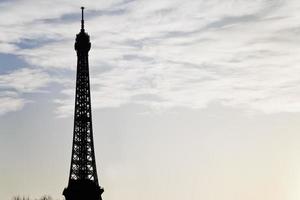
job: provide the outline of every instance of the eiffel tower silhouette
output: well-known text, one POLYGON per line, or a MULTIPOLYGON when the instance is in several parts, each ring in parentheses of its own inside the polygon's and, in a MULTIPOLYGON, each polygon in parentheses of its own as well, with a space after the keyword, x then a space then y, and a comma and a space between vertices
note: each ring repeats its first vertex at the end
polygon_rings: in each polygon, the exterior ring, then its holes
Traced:
POLYGON ((76 88, 75 103, 74 124, 73 141, 71 161, 69 180, 67 188, 64 189, 63 194, 67 200, 102 200, 101 194, 105 191, 99 185, 98 181, 95 157, 93 138, 92 119, 90 89, 89 72, 88 53, 91 47, 90 39, 89 35, 85 32, 84 25, 84 7, 81 7, 82 11, 81 28, 80 32, 76 36, 75 49, 77 53, 77 67, 76 88))

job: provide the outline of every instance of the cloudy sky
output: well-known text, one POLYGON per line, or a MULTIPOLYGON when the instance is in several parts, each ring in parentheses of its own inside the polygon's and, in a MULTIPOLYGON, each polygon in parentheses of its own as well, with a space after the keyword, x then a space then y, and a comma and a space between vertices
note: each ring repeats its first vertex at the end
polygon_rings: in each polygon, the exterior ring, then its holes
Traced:
POLYGON ((103 200, 164 200, 168 199, 179 200, 299 200, 300 193, 300 2, 295 0, 189 0, 97 0, 74 1, 60 0, 0 0, 0 161, 0 199, 8 199, 17 194, 35 197, 48 194, 58 199, 63 199, 61 193, 67 185, 71 153, 76 63, 76 53, 74 49, 74 39, 80 28, 80 6, 86 6, 86 31, 91 35, 90 68, 95 147, 97 164, 100 183, 105 189, 103 200))

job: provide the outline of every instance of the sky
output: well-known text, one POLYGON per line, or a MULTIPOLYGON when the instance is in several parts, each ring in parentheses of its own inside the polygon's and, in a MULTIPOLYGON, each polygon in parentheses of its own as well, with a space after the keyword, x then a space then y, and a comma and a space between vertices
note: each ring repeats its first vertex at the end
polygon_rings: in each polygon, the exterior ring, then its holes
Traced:
POLYGON ((85 30, 90 34, 92 46, 89 56, 92 99, 94 138, 99 182, 105 191, 102 196, 104 200, 168 200, 300 200, 300 79, 300 2, 295 0, 208 0, 105 0, 68 1, 64 0, 0 0, 0 161, 0 199, 10 199, 17 194, 35 198, 47 194, 59 200, 63 199, 62 192, 68 181, 72 142, 76 63, 76 53, 74 49, 75 36, 80 30, 81 6, 85 6, 85 30))

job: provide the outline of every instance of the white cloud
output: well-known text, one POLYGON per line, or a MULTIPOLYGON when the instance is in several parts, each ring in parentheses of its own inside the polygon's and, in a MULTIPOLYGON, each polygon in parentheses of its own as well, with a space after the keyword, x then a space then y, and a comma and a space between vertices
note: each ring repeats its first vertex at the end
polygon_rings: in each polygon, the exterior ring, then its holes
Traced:
POLYGON ((20 93, 37 92, 40 88, 44 87, 50 82, 50 78, 48 74, 44 72, 34 69, 26 68, 22 68, 20 69, 7 74, 4 74, 0 75, 0 89, 11 89, 15 90, 20 93))
POLYGON ((22 109, 26 102, 25 100, 20 98, 4 97, 0 97, 0 115, 2 115, 8 112, 16 111, 20 109, 22 109))
MULTIPOLYGON (((113 107, 132 102, 158 107, 185 106, 195 108, 204 107, 212 101, 216 101, 226 105, 235 106, 267 112, 300 112, 299 98, 300 90, 298 73, 300 73, 299 63, 300 44, 299 36, 300 15, 298 11, 300 3, 296 1, 279 1, 257 0, 253 1, 239 0, 222 1, 218 0, 204 1, 161 0, 157 1, 139 0, 141 1, 108 1, 104 2, 86 1, 87 13, 86 30, 91 34, 92 48, 90 53, 91 81, 93 88, 93 107, 113 107)), ((0 23, 3 30, 0 34, 0 52, 8 51, 23 57, 30 65, 44 70, 53 69, 76 69, 76 55, 73 49, 74 38, 80 27, 80 2, 58 1, 61 3, 28 0, 2 4, 4 12, 0 16, 9 19, 0 23), (23 49, 14 44, 21 42, 25 38, 35 41, 47 38, 51 41, 29 49, 23 49), (78 15, 70 19, 60 18, 67 15, 78 15)), ((62 92, 67 98, 57 100, 59 107, 59 113, 72 113, 74 86, 67 84, 62 92)), ((19 89, 27 90, 18 84, 19 89)))
POLYGON ((25 68, 21 68, 12 72, 0 75, 0 89, 1 93, 0 98, 0 115, 4 114, 11 111, 15 111, 23 108, 23 107, 29 100, 24 99, 21 94, 28 93, 32 93, 41 92, 42 88, 47 86, 47 84, 51 82, 48 74, 44 72, 40 71, 36 69, 25 68))

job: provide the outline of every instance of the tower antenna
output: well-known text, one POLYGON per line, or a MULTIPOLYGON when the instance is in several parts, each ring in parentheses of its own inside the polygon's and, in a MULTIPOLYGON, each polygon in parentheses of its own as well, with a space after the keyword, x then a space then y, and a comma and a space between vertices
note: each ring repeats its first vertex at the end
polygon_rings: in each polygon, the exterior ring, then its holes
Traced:
POLYGON ((81 30, 85 31, 84 30, 84 7, 81 7, 82 13, 81 26, 81 30))

